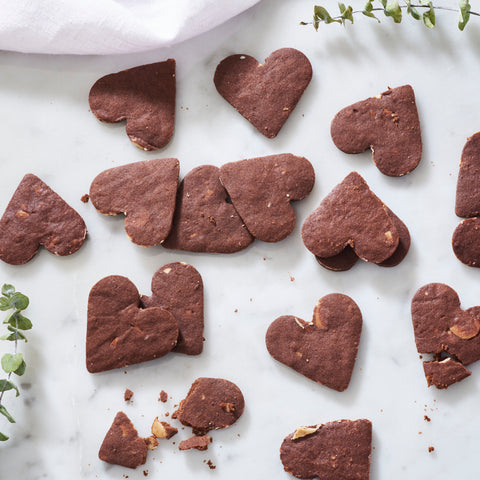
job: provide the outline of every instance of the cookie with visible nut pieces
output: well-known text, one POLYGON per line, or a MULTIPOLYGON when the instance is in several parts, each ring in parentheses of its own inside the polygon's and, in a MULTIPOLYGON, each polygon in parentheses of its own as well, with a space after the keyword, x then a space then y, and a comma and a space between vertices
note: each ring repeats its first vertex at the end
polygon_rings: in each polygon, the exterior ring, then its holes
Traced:
POLYGON ((364 418, 359 420, 342 420, 306 427, 300 427, 285 438, 280 448, 280 458, 286 472, 298 478, 305 479, 312 479, 317 477, 322 480, 369 480, 372 433, 372 423, 364 418))
POLYGON ((336 146, 345 153, 360 153, 371 148, 374 163, 383 174, 396 177, 404 175, 416 168, 422 156, 422 145, 420 125, 415 99, 414 91, 410 85, 405 85, 400 87, 389 89, 379 95, 346 107, 336 114, 331 125, 331 136, 336 146))
POLYGON ((27 174, 23 178, 14 193, 0 221, 0 260, 12 265, 18 265, 26 263, 34 257, 40 246, 44 246, 47 250, 56 255, 63 256, 75 253, 84 243, 87 232, 86 226, 81 216, 56 193, 39 178, 32 174, 27 174))
POLYGON ((314 309, 313 317, 310 323, 293 316, 282 316, 276 319, 269 327, 266 334, 266 347, 272 357, 312 380, 338 391, 343 391, 348 387, 356 359, 362 327, 362 316, 360 310, 356 304, 350 297, 340 294, 329 294, 320 299, 314 309))

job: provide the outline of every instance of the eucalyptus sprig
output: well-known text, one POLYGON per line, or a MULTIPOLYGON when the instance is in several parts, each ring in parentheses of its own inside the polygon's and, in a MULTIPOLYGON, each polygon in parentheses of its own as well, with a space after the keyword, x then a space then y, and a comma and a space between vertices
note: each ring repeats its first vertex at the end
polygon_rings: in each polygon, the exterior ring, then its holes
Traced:
MULTIPOLYGON (((11 424, 16 422, 1 402, 6 391, 13 390, 16 392, 16 397, 20 396, 20 391, 14 382, 11 381, 12 374, 19 376, 25 374, 26 364, 22 354, 17 351, 18 343, 19 339, 28 342, 23 332, 32 328, 32 322, 20 313, 28 307, 29 303, 28 297, 21 293, 16 291, 12 285, 4 284, 1 289, 0 304, 0 310, 5 311, 12 310, 2 323, 7 325, 8 333, 0 337, 0 340, 4 340, 14 342, 14 353, 5 353, 1 359, 1 364, 3 371, 7 374, 6 378, 0 380, 0 412, 11 424)), ((9 437, 0 432, 0 441, 6 441, 9 437)))
POLYGON ((415 20, 422 21, 425 26, 429 28, 434 28, 436 20, 435 11, 441 10, 459 13, 458 23, 458 27, 462 32, 469 21, 471 15, 480 16, 480 14, 471 10, 471 6, 468 0, 460 0, 458 8, 454 8, 434 5, 432 0, 419 0, 419 4, 412 4, 411 0, 403 0, 401 5, 398 0, 380 0, 374 5, 375 0, 367 0, 362 10, 354 10, 351 5, 345 6, 345 3, 338 2, 339 14, 332 16, 324 6, 314 6, 314 11, 313 22, 301 22, 302 25, 312 24, 317 31, 321 23, 329 24, 336 23, 344 25, 348 21, 354 24, 354 15, 361 14, 374 19, 380 23, 380 21, 374 12, 383 12, 384 16, 391 17, 395 23, 401 23, 404 12, 415 20))

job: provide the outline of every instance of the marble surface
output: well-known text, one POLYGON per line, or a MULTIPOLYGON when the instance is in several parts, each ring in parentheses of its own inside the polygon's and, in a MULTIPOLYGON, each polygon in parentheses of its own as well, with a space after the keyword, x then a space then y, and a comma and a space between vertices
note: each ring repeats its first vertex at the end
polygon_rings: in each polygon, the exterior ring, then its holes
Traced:
POLYGON ((370 418, 374 427, 371 479, 478 478, 479 420, 476 414, 480 384, 480 365, 471 365, 472 376, 444 392, 427 388, 421 362, 415 348, 409 303, 417 288, 429 282, 445 282, 457 290, 465 308, 479 303, 479 271, 462 265, 453 255, 450 237, 459 220, 454 213, 454 198, 460 153, 467 137, 480 129, 477 93, 480 73, 480 22, 474 17, 464 33, 456 31, 456 14, 438 13, 438 29, 431 32, 410 20, 396 26, 383 19, 381 25, 360 16, 352 27, 326 26, 317 33, 310 27, 300 26, 298 21, 311 19, 313 1, 265 0, 252 9, 207 34, 171 48, 128 56, 39 56, 0 52, 0 164, 0 210, 4 209, 24 173, 36 173, 82 215, 88 225, 89 239, 77 254, 60 259, 43 250, 25 266, 0 265, 0 281, 12 283, 32 299, 27 313, 34 323, 27 345, 21 345, 29 368, 20 381, 21 396, 6 395, 5 403, 18 422, 0 427, 12 438, 0 446, 1 479, 129 479, 152 478, 293 478, 283 471, 278 452, 282 439, 297 427, 346 418, 370 418), (79 200, 97 174, 107 168, 149 158, 178 157, 183 177, 193 167, 282 152, 306 156, 314 164, 317 180, 310 197, 295 205, 298 222, 292 235, 276 245, 257 242, 241 253, 230 255, 197 254, 168 251, 160 247, 145 249, 131 244, 123 229, 123 218, 107 218, 79 200), (85 368, 86 311, 89 289, 100 279, 113 273, 128 276, 142 293, 149 294, 152 275, 162 264, 185 260, 201 272, 205 286, 205 348, 198 358, 173 353, 160 360, 92 376, 85 368), (412 248, 403 263, 391 270, 359 262, 349 273, 334 273, 321 268, 302 244, 299 228, 323 197, 353 169, 361 173, 374 191, 407 224, 412 235, 412 248), (245 394, 246 412, 233 427, 212 433, 213 442, 207 452, 178 452, 178 442, 188 436, 187 429, 149 454, 146 466, 135 471, 101 462, 96 454, 117 410, 125 410, 142 436, 148 435, 153 418, 172 412, 195 378, 202 376, 223 377, 235 382, 245 394), (346 293, 358 303, 365 322, 352 380, 347 392, 339 393, 318 385, 271 359, 263 341, 267 326, 279 315, 292 314, 308 320, 319 297, 332 292, 346 293), (419 168, 403 178, 387 178, 374 167, 370 154, 347 155, 334 148, 328 129, 333 115, 346 105, 408 82, 415 88, 425 149, 419 168), (314 78, 292 115, 276 139, 264 138, 217 94, 212 79, 217 62, 231 53, 247 53, 261 60, 274 50, 285 46, 298 48, 312 60, 314 78), (177 60, 177 95, 176 128, 172 141, 160 152, 143 153, 129 142, 122 125, 104 126, 89 112, 88 91, 95 80, 106 73, 172 57, 177 60), (127 387, 135 392, 132 404, 124 404, 123 393, 127 387), (156 400, 162 388, 171 396, 165 405, 156 400), (210 459, 218 467, 211 471, 204 461, 210 459))

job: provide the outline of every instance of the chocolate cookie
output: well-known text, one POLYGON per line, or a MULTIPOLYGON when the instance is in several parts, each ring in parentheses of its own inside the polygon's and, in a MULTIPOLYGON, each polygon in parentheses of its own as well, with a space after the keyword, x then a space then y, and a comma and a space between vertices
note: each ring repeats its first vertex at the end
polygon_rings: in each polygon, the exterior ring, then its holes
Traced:
POLYGON ((359 420, 342 420, 309 427, 301 427, 284 439, 280 449, 280 458, 284 467, 285 471, 300 479, 312 479, 316 477, 322 480, 369 480, 372 433, 372 423, 364 418, 359 420))
POLYGON ((92 87, 89 94, 89 102, 92 113, 101 121, 109 123, 114 123, 127 120, 126 132, 132 142, 144 150, 154 150, 164 147, 171 139, 174 129, 175 102, 176 92, 175 67, 175 60, 171 59, 165 61, 136 67, 102 77, 92 87))
POLYGON ((387 208, 377 196, 371 191, 363 178, 356 172, 352 172, 324 198, 320 205, 305 221, 302 228, 302 236, 305 246, 317 257, 332 257, 342 252, 347 245, 351 246, 360 258, 369 262, 380 263, 391 257, 395 252, 399 243, 399 234, 394 222, 390 216, 387 208))
POLYGON ((276 319, 269 327, 266 334, 266 345, 269 352, 274 358, 310 379, 338 391, 343 391, 348 387, 356 358, 362 326, 362 315, 357 305, 350 297, 340 294, 329 294, 320 299, 314 309, 313 318, 310 323, 293 316, 283 316, 276 319))
POLYGON ((346 153, 360 153, 371 148, 374 162, 380 171, 386 175, 398 177, 411 172, 419 163, 422 153, 422 144, 420 126, 413 89, 409 84, 396 88, 387 90, 378 96, 361 101, 349 106, 338 112, 331 124, 331 136, 336 146, 346 153))
POLYGON ((312 67, 307 57, 299 51, 291 48, 285 48, 275 51, 266 59, 263 65, 251 56, 239 54, 229 56, 220 62, 215 71, 214 82, 218 92, 223 97, 261 133, 269 138, 275 137, 292 112, 312 78, 312 67))
POLYGON ((424 371, 428 386, 434 385, 439 389, 446 389, 451 385, 462 380, 472 374, 460 363, 451 358, 447 358, 441 361, 423 362, 424 371))
POLYGON ((220 179, 227 191, 235 208, 244 222, 250 233, 257 239, 268 242, 276 242, 282 240, 293 231, 295 224, 295 213, 290 204, 291 201, 301 200, 309 194, 313 187, 315 179, 315 175, 312 165, 307 159, 289 154, 280 154, 228 163, 220 167, 220 179))
POLYGON ((201 436, 195 436, 185 440, 181 441, 179 445, 179 450, 183 450, 196 449, 202 451, 207 450, 209 444, 213 440, 207 435, 203 435, 201 436))
POLYGON ((220 169, 214 166, 205 165, 196 168, 189 172, 180 184, 177 195, 177 205, 170 234, 162 245, 166 248, 196 252, 225 253, 233 253, 244 249, 253 242, 254 238, 249 233, 240 217, 231 203, 225 189, 219 181, 220 169))
MULTIPOLYGON (((379 266, 388 267, 392 267, 398 265, 405 257, 409 250, 411 241, 408 229, 404 223, 387 207, 387 213, 391 218, 399 234, 399 242, 397 247, 392 256, 382 262, 378 263, 379 266)), ((316 259, 319 264, 332 271, 346 271, 353 267, 357 261, 358 257, 352 247, 348 246, 344 248, 344 250, 335 256, 326 258, 316 256, 316 259)))
POLYGON ((88 371, 94 373, 121 367, 154 359, 165 355, 173 349, 176 344, 178 336, 178 327, 174 316, 166 310, 156 307, 142 309, 140 305, 140 296, 136 287, 128 278, 120 276, 110 276, 104 278, 94 285, 89 294, 86 347, 86 362, 88 371))
POLYGON ((179 331, 178 338, 174 351, 192 355, 199 355, 203 349, 204 307, 202 277, 194 267, 182 262, 174 262, 163 266, 153 275, 151 286, 153 295, 149 297, 141 295, 141 303, 144 308, 153 307, 159 307, 169 311, 176 319, 179 331))
POLYGON ((157 245, 163 242, 170 232, 174 213, 179 171, 179 163, 177 159, 169 158, 143 161, 113 168, 100 173, 92 182, 89 195, 94 206, 101 214, 110 215, 125 214, 125 227, 127 234, 134 243, 147 247, 157 245))
POLYGON ((463 149, 462 153, 458 180, 457 182, 456 197, 455 212, 458 216, 467 218, 472 217, 476 217, 480 215, 480 131, 468 139, 463 149))
POLYGON ((233 383, 227 380, 214 378, 207 378, 203 377, 197 379, 192 385, 185 399, 180 402, 178 410, 174 414, 174 418, 177 418, 184 425, 192 427, 194 435, 203 435, 213 429, 220 429, 225 428, 235 423, 242 414, 244 410, 244 398, 239 388, 233 383))
POLYGON ((60 256, 70 255, 77 251, 84 243, 87 231, 85 223, 78 213, 72 208, 56 193, 34 174, 27 174, 23 178, 13 195, 0 221, 0 259, 5 262, 14 265, 24 264, 34 257, 40 246, 44 246, 50 252, 60 256))
POLYGON ((476 218, 469 218, 462 221, 455 230, 452 237, 452 245, 454 253, 461 262, 469 266, 479 268, 480 266, 480 218, 474 217, 476 218))
POLYGON ((472 307, 466 310, 461 310, 459 296, 450 286, 440 283, 432 283, 419 288, 412 300, 411 311, 417 349, 418 353, 436 353, 446 352, 465 365, 472 363, 480 359, 480 335, 478 335, 480 328, 480 306, 472 307))
POLYGON ((134 469, 138 466, 146 463, 147 447, 143 438, 139 437, 137 431, 126 414, 120 411, 117 414, 99 450, 99 458, 106 462, 134 469))

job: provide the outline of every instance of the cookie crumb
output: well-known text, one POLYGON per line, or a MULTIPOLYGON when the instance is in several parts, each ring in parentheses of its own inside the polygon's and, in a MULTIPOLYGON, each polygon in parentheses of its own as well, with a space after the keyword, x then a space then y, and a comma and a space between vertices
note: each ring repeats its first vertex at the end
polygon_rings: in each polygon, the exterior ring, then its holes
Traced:
POLYGON ((211 460, 209 460, 206 462, 210 469, 212 470, 216 469, 216 465, 213 464, 211 460))
POLYGON ((428 422, 432 421, 431 420, 427 415, 424 415, 424 420, 428 422))
POLYGON ((148 450, 153 450, 157 448, 159 444, 158 440, 153 435, 145 438, 144 439, 144 440, 148 450))
POLYGON ((90 198, 88 194, 84 194, 80 199, 83 203, 88 203, 89 199, 90 198))
POLYGON ((234 313, 238 313, 238 309, 236 308, 234 311, 234 313))
POLYGON ((168 394, 163 389, 160 393, 159 398, 158 400, 164 403, 167 402, 168 398, 168 394))
POLYGON ((432 446, 429 446, 428 448, 428 452, 431 453, 436 449, 432 446))
MULTIPOLYGON (((164 414, 166 418, 167 417, 170 415, 169 412, 167 412, 164 414)), ((173 416, 172 414, 172 417, 173 418, 176 418, 174 417, 173 416)))
POLYGON ((127 388, 124 393, 124 400, 126 401, 130 401, 134 394, 134 392, 127 388))
POLYGON ((149 474, 148 470, 143 470, 143 474, 145 477, 148 476, 148 472, 149 474))
POLYGON ((178 429, 172 426, 166 422, 162 422, 158 420, 158 417, 156 417, 152 425, 151 430, 152 434, 157 438, 164 438, 169 439, 178 433, 178 429))
POLYGON ((295 280, 295 276, 294 278, 290 273, 289 275, 291 283, 292 282, 295 280))

